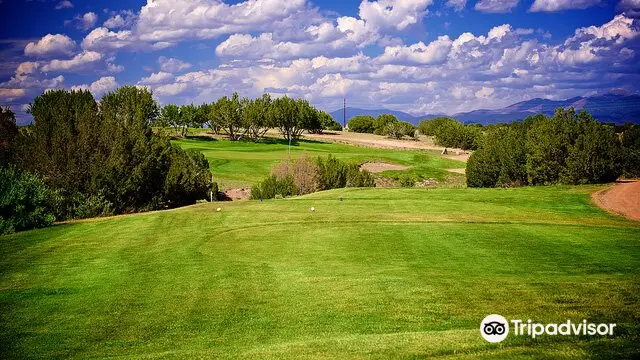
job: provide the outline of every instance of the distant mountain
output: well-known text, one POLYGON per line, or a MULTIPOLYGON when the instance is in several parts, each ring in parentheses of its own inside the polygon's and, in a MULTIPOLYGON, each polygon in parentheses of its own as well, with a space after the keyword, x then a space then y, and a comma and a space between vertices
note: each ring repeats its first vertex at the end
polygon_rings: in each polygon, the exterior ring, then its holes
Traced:
POLYGON ((557 101, 538 98, 517 103, 501 109, 491 110, 477 110, 453 115, 452 117, 464 123, 476 123, 487 124, 522 120, 528 116, 538 114, 553 115, 555 109, 561 107, 566 108, 573 107, 578 111, 585 109, 596 119, 602 122, 621 124, 628 122, 640 123, 640 95, 632 95, 616 92, 587 97, 575 97, 570 99, 557 101))
MULTIPOLYGON (((576 97, 565 100, 552 100, 537 98, 513 104, 504 108, 492 110, 483 109, 460 113, 449 116, 465 123, 479 123, 485 125, 495 123, 505 123, 522 120, 529 116, 539 114, 552 115, 558 107, 566 108, 573 107, 578 111, 585 109, 595 118, 602 122, 609 122, 619 124, 623 124, 627 122, 640 123, 640 95, 617 91, 588 97, 576 97)), ((347 107, 347 121, 351 118, 358 115, 368 115, 376 117, 382 114, 392 114, 402 121, 406 121, 416 124, 423 120, 447 115, 432 114, 421 116, 415 116, 404 112, 385 109, 371 110, 347 107)), ((329 113, 335 120, 342 124, 343 120, 343 110, 339 109, 329 113)))

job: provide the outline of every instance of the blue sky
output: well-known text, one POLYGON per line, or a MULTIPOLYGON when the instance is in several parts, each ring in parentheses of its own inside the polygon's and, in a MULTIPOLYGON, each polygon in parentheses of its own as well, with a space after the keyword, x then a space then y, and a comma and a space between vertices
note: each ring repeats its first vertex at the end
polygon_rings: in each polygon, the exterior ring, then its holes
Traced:
POLYGON ((70 0, 0 0, 0 105, 13 107, 22 123, 30 119, 23 111, 33 98, 50 88, 89 89, 97 98, 116 87, 128 84, 149 87, 160 103, 203 103, 236 91, 243 96, 258 96, 265 91, 277 96, 305 97, 318 108, 329 111, 340 107, 344 96, 352 107, 387 108, 418 114, 437 113, 453 114, 480 108, 497 108, 535 97, 558 99, 596 94, 622 88, 637 94, 640 90, 640 0, 370 0, 354 1, 258 0, 236 1, 206 0, 92 1, 70 0))

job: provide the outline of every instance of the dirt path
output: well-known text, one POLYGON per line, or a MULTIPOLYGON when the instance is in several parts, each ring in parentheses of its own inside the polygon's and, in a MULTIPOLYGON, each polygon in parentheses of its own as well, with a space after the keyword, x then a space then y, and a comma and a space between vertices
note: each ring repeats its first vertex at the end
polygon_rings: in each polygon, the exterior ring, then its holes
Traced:
POLYGON ((631 181, 619 182, 610 188, 596 192, 592 196, 593 201, 600 207, 612 213, 626 217, 631 220, 640 221, 640 181, 636 180, 637 181, 631 181))
POLYGON ((380 162, 369 162, 361 165, 360 168, 368 171, 372 173, 378 173, 389 170, 405 170, 409 168, 408 166, 399 165, 380 162))

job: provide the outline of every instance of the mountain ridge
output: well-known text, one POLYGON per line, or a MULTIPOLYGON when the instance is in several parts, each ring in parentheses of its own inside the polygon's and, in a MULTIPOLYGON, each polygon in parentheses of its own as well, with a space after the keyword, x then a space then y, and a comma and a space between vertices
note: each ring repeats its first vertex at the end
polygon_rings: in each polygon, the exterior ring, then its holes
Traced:
MULTIPOLYGON (((416 116, 405 112, 386 109, 363 109, 351 107, 347 108, 347 120, 356 115, 368 115, 376 117, 382 114, 392 114, 402 121, 407 121, 417 125, 421 120, 444 116, 454 118, 464 123, 477 123, 485 125, 505 122, 520 121, 529 116, 539 114, 552 115, 559 106, 565 108, 574 107, 577 111, 586 110, 596 119, 602 122, 621 124, 628 122, 640 123, 640 95, 626 93, 618 91, 586 97, 579 96, 564 100, 555 100, 536 98, 515 103, 500 109, 480 109, 467 112, 462 112, 451 115, 431 114, 416 116)), ((339 123, 343 123, 343 109, 339 109, 329 113, 339 123)))

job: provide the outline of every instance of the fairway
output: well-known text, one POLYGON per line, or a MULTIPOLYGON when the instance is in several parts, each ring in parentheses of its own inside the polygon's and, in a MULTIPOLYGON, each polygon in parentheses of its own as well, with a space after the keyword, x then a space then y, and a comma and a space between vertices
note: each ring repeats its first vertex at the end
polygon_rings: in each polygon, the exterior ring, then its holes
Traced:
MULTIPOLYGON (((198 137, 172 141, 184 149, 193 149, 203 153, 209 162, 214 178, 222 188, 241 187, 248 187, 260 181, 268 175, 272 166, 289 157, 289 147, 286 141, 279 139, 266 139, 257 143, 242 141, 217 140, 212 138, 198 137)), ((368 161, 382 161, 411 167, 406 174, 423 179, 433 178, 442 183, 464 183, 464 176, 450 173, 445 169, 462 168, 466 167, 464 163, 448 159, 441 158, 439 151, 427 150, 414 151, 383 149, 302 140, 292 144, 290 153, 292 158, 296 158, 304 154, 314 157, 332 155, 342 160, 360 163, 368 161)), ((380 175, 392 178, 397 178, 402 175, 400 171, 387 171, 380 175)))
MULTIPOLYGON (((456 358, 637 358, 640 354, 640 225, 609 214, 592 205, 588 194, 603 187, 583 187, 538 187, 507 189, 339 189, 292 199, 205 204, 174 210, 76 222, 0 237, 0 358, 38 357, 43 358, 265 358, 270 359, 421 358, 425 357, 456 358), (535 339, 511 336, 499 344, 489 344, 479 335, 479 322, 487 315, 495 313, 511 318, 544 322, 582 321, 618 323, 614 337, 543 336, 535 339)), ((210 149, 217 157, 232 150, 210 149)), ((323 144, 304 144, 322 149, 323 144)))

